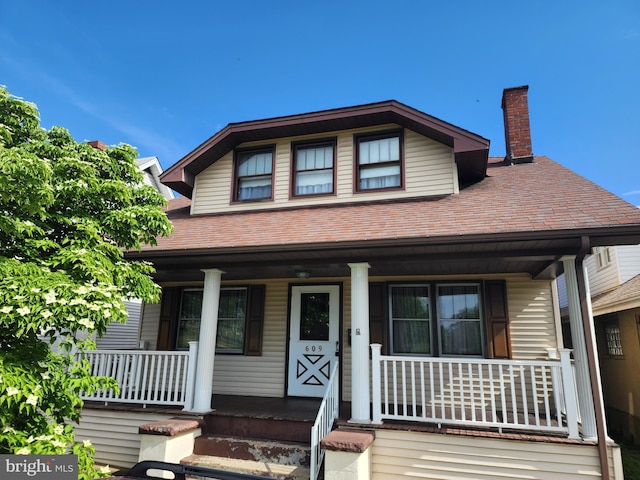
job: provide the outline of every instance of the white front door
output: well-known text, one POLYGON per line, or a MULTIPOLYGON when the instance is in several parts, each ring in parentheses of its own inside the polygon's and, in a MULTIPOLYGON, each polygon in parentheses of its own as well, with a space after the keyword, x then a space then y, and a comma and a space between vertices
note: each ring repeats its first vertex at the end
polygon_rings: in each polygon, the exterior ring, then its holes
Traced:
POLYGON ((292 287, 289 341, 288 396, 320 397, 324 395, 334 363, 338 361, 339 343, 340 288, 336 285, 306 285, 292 287))

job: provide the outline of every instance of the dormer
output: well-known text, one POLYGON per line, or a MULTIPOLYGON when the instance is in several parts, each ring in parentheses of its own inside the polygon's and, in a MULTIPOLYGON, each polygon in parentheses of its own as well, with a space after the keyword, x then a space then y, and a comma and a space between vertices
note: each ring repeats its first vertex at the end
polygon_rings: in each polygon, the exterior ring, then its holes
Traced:
POLYGON ((489 140, 393 100, 378 103, 269 119, 229 124, 161 175, 162 183, 191 199, 191 214, 214 213, 305 206, 332 203, 349 203, 458 194, 460 187, 483 179, 486 173, 489 145, 489 140))

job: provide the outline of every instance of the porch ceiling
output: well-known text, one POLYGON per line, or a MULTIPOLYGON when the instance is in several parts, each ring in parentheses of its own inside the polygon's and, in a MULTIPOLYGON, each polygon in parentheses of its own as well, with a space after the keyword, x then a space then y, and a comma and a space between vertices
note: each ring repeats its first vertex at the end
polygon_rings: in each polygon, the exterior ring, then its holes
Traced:
POLYGON ((219 268, 225 272, 224 280, 235 280, 265 278, 296 278, 296 270, 309 271, 312 278, 350 276, 350 270, 347 263, 368 262, 371 266, 369 274, 373 276, 404 275, 464 275, 526 273, 535 278, 553 278, 561 273, 562 263, 558 261, 563 255, 576 254, 581 247, 579 238, 562 239, 501 242, 479 242, 451 245, 403 244, 399 242, 391 246, 349 245, 320 248, 298 247, 253 249, 240 252, 232 248, 213 251, 158 252, 158 256, 145 254, 146 259, 152 261, 157 271, 155 278, 159 283, 201 281, 203 277, 202 269, 219 268))

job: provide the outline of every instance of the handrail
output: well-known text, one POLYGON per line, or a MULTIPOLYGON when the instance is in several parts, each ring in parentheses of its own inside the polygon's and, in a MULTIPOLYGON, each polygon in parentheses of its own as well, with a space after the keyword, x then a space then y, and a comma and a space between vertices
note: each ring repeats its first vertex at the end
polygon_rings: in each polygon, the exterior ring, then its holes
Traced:
POLYGON ((332 430, 335 421, 339 415, 339 393, 338 370, 339 362, 336 361, 333 367, 325 394, 320 405, 316 419, 311 432, 311 463, 310 468, 311 472, 310 476, 311 480, 317 480, 325 453, 320 444, 320 440, 332 430))

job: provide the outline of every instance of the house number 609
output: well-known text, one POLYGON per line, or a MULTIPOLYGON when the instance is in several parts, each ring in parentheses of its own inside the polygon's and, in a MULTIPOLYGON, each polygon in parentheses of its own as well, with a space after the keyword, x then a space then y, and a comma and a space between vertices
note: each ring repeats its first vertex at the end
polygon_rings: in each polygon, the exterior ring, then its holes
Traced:
POLYGON ((311 351, 312 352, 316 352, 316 351, 320 352, 322 351, 322 347, 321 345, 317 346, 313 345, 314 346, 308 346, 308 344, 305 348, 306 353, 307 352, 311 351))

